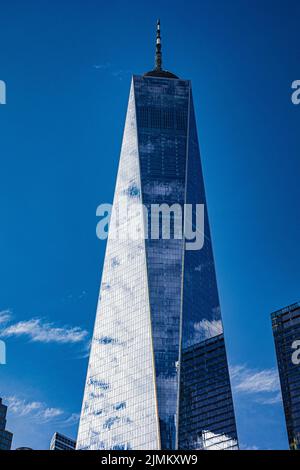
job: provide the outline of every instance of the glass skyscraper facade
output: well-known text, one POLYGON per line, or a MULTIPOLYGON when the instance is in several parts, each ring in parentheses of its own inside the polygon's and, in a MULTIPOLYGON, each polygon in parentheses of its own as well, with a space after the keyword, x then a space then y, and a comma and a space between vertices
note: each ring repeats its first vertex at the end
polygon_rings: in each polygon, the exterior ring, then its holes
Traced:
POLYGON ((274 338, 283 400, 287 430, 290 449, 295 450, 300 450, 300 303, 295 303, 272 314, 272 325, 274 338))
MULTIPOLYGON (((77 442, 77 449, 237 449, 237 437, 212 249, 190 81, 181 79, 161 69, 160 27, 158 23, 156 59, 156 68, 143 76, 133 76, 130 93, 103 272, 77 442), (149 235, 152 206, 165 204, 169 207, 177 203, 184 213, 185 204, 191 204, 192 227, 196 232, 196 204, 204 204, 204 244, 202 249, 187 249, 187 240, 173 236, 165 239, 160 231, 158 240, 149 235), (132 227, 145 237, 127 237, 123 235, 132 227), (134 210, 141 203, 148 210, 134 210), (125 203, 131 217, 121 209, 125 203)), ((173 224, 178 216, 175 212, 171 214, 173 224)))
POLYGON ((50 450, 75 450, 76 448, 76 441, 60 433, 56 432, 55 432, 51 440, 50 446, 50 450))
POLYGON ((236 449, 237 445, 236 428, 228 368, 227 367, 225 347, 223 334, 219 334, 183 350, 181 362, 181 384, 179 416, 179 448, 188 450, 197 449, 209 450, 236 449))
POLYGON ((12 433, 6 430, 6 422, 7 406, 3 404, 2 403, 2 398, 0 398, 0 450, 10 450, 12 441, 13 435, 12 433))

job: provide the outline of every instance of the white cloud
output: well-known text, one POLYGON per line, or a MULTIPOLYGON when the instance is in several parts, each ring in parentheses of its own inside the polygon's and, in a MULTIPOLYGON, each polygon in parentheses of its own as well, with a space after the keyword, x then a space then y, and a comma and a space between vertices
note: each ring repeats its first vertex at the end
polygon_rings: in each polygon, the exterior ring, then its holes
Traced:
POLYGON ((131 72, 130 70, 118 69, 120 70, 116 70, 112 72, 112 75, 120 80, 121 80, 125 77, 131 74, 131 72))
POLYGON ((18 417, 29 419, 32 421, 38 421, 38 423, 47 423, 55 420, 57 426, 70 426, 75 424, 79 421, 80 415, 79 413, 68 414, 60 408, 53 407, 49 407, 46 403, 38 401, 29 401, 25 399, 22 399, 16 396, 4 396, 5 403, 8 407, 9 413, 11 413, 18 417))
POLYGON ((91 347, 92 341, 93 340, 89 339, 84 343, 82 350, 78 356, 76 357, 79 359, 84 359, 89 358, 90 354, 91 347))
POLYGON ((100 63, 92 65, 95 70, 102 72, 106 72, 112 75, 112 76, 121 80, 125 77, 131 75, 132 73, 130 70, 126 69, 117 68, 113 67, 111 63, 107 62, 103 63, 100 63))
POLYGON ((42 410, 42 415, 41 415, 44 420, 47 421, 51 420, 57 417, 57 416, 61 416, 64 412, 60 409, 56 408, 46 408, 42 410))
POLYGON ((36 420, 44 422, 48 422, 64 414, 64 411, 58 408, 48 407, 45 403, 37 401, 33 401, 31 402, 24 399, 21 399, 15 396, 9 396, 5 398, 5 402, 8 406, 9 412, 14 414, 20 417, 25 417, 36 420))
POLYGON ((12 314, 11 310, 8 309, 0 311, 0 324, 4 324, 9 322, 11 320, 12 314))
MULTIPOLYGON (((6 388, 4 383, 2 389, 3 402, 8 406, 7 423, 7 429, 14 433, 13 444, 13 449, 25 445, 36 449, 49 449, 50 440, 54 432, 60 430, 74 439, 77 433, 79 417, 79 413, 71 413, 60 407, 55 406, 42 400, 36 400, 32 393, 32 389, 29 391, 24 389, 21 394, 10 393, 9 389, 6 388)), ((12 388, 16 388, 16 383, 12 388)))
POLYGON ((78 413, 73 413, 63 421, 62 425, 67 426, 73 425, 78 423, 80 418, 80 414, 78 413))
POLYGON ((111 66, 112 65, 108 62, 105 63, 95 64, 93 67, 98 70, 105 70, 110 68, 111 66))
POLYGON ((275 368, 265 369, 259 370, 250 368, 245 365, 230 366, 230 372, 233 389, 236 393, 263 395, 263 398, 258 398, 258 401, 263 404, 273 404, 278 402, 281 400, 280 391, 280 385, 278 373, 275 368))
POLYGON ((0 332, 0 337, 27 336, 34 342, 51 343, 77 343, 83 341, 89 333, 79 327, 57 327, 52 323, 43 322, 43 320, 38 318, 36 319, 32 319, 25 321, 21 321, 3 328, 0 332))

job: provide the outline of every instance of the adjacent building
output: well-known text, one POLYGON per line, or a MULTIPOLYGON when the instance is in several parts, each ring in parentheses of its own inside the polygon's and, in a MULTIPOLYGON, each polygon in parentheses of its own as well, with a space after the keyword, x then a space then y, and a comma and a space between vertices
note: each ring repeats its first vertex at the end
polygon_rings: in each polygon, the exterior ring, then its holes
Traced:
POLYGON ((64 435, 57 432, 55 432, 51 440, 50 446, 50 450, 75 450, 76 448, 76 441, 72 439, 67 437, 64 435))
POLYGON ((2 403, 2 398, 0 398, 0 450, 10 450, 12 441, 13 435, 12 433, 6 430, 6 422, 7 406, 3 404, 2 403))
POLYGON ((32 451, 33 449, 29 447, 26 447, 22 446, 24 447, 19 447, 14 450, 18 451, 32 451))
POLYGON ((229 374, 226 359, 224 336, 220 334, 184 349, 181 360, 182 365, 179 416, 180 429, 179 444, 180 449, 190 449, 217 450, 228 449, 235 450, 237 446, 236 428, 229 374))
POLYGON ((291 450, 300 450, 300 303, 296 303, 277 311, 272 314, 272 324, 281 386, 284 409, 289 443, 291 450))
MULTIPOLYGON (((222 324, 213 253, 199 149, 191 83, 162 68, 160 25, 158 21, 154 70, 132 79, 105 259, 77 441, 77 449, 237 449, 237 436, 222 324), (196 241, 194 246, 184 237, 171 236, 165 237, 160 229, 157 238, 148 233, 152 222, 152 208, 162 205, 172 208, 174 204, 185 214, 183 226, 190 222, 196 238, 203 239, 203 246, 196 241), (197 226, 197 205, 204 207, 204 227, 197 226), (127 237, 133 225, 140 237, 127 237), (192 207, 188 217, 184 211, 188 204, 192 207), (137 210, 138 205, 143 205, 143 209, 137 210), (127 212, 121 211, 125 204, 127 212)), ((172 223, 178 220, 178 211, 171 214, 172 223)))

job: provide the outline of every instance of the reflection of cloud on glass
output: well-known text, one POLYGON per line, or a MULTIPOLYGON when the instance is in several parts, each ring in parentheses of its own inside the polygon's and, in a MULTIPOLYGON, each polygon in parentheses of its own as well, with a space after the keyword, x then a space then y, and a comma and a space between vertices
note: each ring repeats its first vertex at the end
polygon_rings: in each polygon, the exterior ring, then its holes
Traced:
POLYGON ((191 442, 191 448, 199 450, 238 450, 237 440, 233 439, 228 435, 224 433, 220 434, 221 433, 214 433, 208 430, 203 430, 197 437, 197 442, 191 442))
POLYGON ((217 319, 221 318, 221 309, 219 305, 218 306, 213 308, 212 310, 214 318, 217 319))
POLYGON ((194 332, 195 330, 194 342, 200 342, 210 338, 214 337, 223 333, 222 321, 220 320, 210 320, 204 319, 194 324, 194 332))

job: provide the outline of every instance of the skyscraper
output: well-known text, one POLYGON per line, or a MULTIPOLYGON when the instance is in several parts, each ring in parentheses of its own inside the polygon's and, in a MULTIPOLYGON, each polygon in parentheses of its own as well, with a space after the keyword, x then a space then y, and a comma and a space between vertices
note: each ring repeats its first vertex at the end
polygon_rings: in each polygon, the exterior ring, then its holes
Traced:
POLYGON ((75 450, 76 448, 76 441, 60 433, 56 432, 55 432, 51 440, 50 446, 50 450, 75 450))
POLYGON ((5 406, 2 402, 2 398, 0 398, 0 450, 10 450, 12 441, 13 434, 5 429, 6 427, 6 422, 7 406, 5 406))
POLYGON ((272 313, 272 325, 276 351, 280 379, 286 422, 289 444, 291 450, 300 450, 300 303, 296 303, 272 313))
MULTIPOLYGON (((133 76, 131 86, 103 272, 77 442, 77 449, 237 449, 237 437, 222 325, 212 248, 206 205, 191 87, 190 81, 180 79, 173 73, 163 70, 162 61, 160 25, 158 21, 156 44, 155 69, 141 76, 133 76), (170 208, 172 228, 179 217, 177 209, 185 210, 187 203, 193 208, 189 214, 196 237, 204 238, 204 247, 188 244, 186 237, 164 237, 160 229, 158 237, 149 236, 153 207, 162 206, 170 208), (205 232, 196 225, 197 204, 204 205, 205 232), (124 236, 133 227, 145 238, 124 236), (134 210, 141 202, 146 210, 134 210), (125 201, 128 211, 121 210, 125 201)), ((184 226, 190 222, 185 213, 184 226)))

